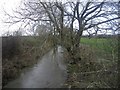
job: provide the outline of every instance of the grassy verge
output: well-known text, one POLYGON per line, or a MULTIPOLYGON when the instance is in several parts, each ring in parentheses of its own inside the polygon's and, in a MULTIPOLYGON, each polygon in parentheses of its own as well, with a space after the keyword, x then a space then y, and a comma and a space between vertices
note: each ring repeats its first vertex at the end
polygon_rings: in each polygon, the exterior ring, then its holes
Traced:
POLYGON ((20 74, 26 67, 30 67, 36 63, 37 63, 37 62, 39 59, 40 58, 53 47, 52 40, 51 42, 51 37, 50 37, 46 39, 44 38, 46 37, 19 37, 20 39, 20 48, 19 46, 20 53, 16 55, 15 55, 11 58, 4 58, 2 61, 2 71, 3 75, 2 80, 2 84, 3 86, 7 84, 10 81, 18 77, 20 74))
MULTIPOLYGON (((81 43, 80 49, 79 49, 81 53, 79 53, 77 54, 81 56, 81 61, 80 61, 76 64, 72 64, 68 63, 67 69, 68 69, 68 78, 65 84, 65 87, 72 88, 112 88, 117 87, 118 74, 117 67, 118 53, 117 53, 118 48, 117 39, 115 38, 107 38, 109 39, 103 38, 96 39, 94 38, 90 39, 86 38, 82 38, 81 43)), ((65 52, 64 54, 64 58, 65 56, 67 62, 69 62, 71 59, 68 52, 65 52)))

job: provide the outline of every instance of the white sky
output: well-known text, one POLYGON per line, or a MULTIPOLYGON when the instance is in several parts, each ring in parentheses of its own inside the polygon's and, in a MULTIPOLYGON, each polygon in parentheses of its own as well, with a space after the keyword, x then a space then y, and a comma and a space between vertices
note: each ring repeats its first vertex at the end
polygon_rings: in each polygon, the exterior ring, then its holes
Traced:
MULTIPOLYGON (((22 0, 0 0, 0 37, 2 34, 9 30, 9 31, 14 31, 17 30, 18 28, 17 28, 19 26, 15 25, 15 26, 10 27, 4 23, 3 23, 3 20, 5 20, 5 14, 4 14, 4 10, 8 13, 12 15, 13 14, 12 8, 13 10, 15 10, 15 8, 17 8, 20 5, 20 3, 22 0)), ((93 0, 93 1, 102 1, 102 0, 93 0)), ((118 0, 113 0, 113 1, 117 2, 118 0)), ((46 0, 46 1, 49 1, 49 0, 46 0)), ((85 1, 85 0, 82 0, 82 1, 85 1)), ((52 0, 50 0, 51 2, 52 0)), ((74 2, 75 0, 73 0, 74 2)), ((58 0, 61 1, 61 0, 58 0)), ((68 1, 69 1, 69 0, 68 1)), ((71 1, 71 0, 70 0, 71 1)), ((80 0, 81 1, 81 0, 80 0)))
POLYGON ((12 9, 14 10, 18 5, 19 7, 19 5, 21 1, 22 0, 0 0, 0 36, 4 33, 9 30, 14 31, 15 30, 15 25, 14 27, 8 27, 8 25, 4 25, 6 24, 2 22, 5 20, 5 16, 4 9, 7 13, 12 14, 13 14, 12 9), (10 28, 14 28, 14 29, 12 29, 10 28))

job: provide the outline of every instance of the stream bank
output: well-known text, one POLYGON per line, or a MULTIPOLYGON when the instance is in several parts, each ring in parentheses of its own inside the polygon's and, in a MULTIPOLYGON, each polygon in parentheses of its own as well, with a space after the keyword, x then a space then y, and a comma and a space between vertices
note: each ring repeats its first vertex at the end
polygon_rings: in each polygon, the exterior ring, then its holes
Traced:
POLYGON ((46 54, 42 57, 36 65, 34 65, 34 67, 28 69, 27 68, 25 72, 23 72, 19 78, 13 81, 12 81, 5 86, 4 88, 58 88, 62 87, 62 86, 64 83, 67 77, 66 66, 64 62, 63 54, 63 50, 62 50, 61 46, 58 46, 56 50, 56 51, 53 49, 51 50, 46 54))

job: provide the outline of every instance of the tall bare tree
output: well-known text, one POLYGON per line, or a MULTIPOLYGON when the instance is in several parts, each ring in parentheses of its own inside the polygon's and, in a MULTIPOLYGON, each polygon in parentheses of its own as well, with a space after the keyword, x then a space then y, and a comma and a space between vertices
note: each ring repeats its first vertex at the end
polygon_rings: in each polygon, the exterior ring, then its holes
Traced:
POLYGON ((70 8, 72 8, 73 11, 72 12, 66 11, 64 12, 68 15, 66 16, 71 16, 71 29, 73 32, 73 26, 76 19, 78 23, 78 26, 76 36, 74 40, 75 42, 74 41, 74 46, 72 46, 72 48, 74 47, 74 52, 72 53, 75 53, 78 49, 80 42, 81 37, 83 33, 83 31, 85 31, 86 30, 89 34, 90 32, 88 31, 93 31, 95 30, 94 34, 95 33, 98 31, 102 31, 106 30, 106 31, 110 30, 114 31, 116 29, 115 24, 118 25, 118 21, 120 18, 120 16, 118 16, 115 14, 119 11, 115 8, 116 6, 114 5, 117 5, 118 7, 119 4, 115 2, 103 2, 105 1, 101 2, 89 2, 89 1, 85 3, 81 2, 70 2, 68 3, 70 8))
MULTIPOLYGON (((83 2, 45 2, 41 2, 41 0, 29 0, 26 2, 24 2, 24 8, 22 8, 18 11, 14 11, 16 12, 16 16, 14 16, 8 15, 13 19, 12 23, 22 22, 27 23, 25 26, 29 24, 31 25, 30 22, 32 22, 33 26, 34 27, 40 24, 40 22, 48 23, 49 21, 49 24, 52 23, 52 25, 55 29, 55 31, 59 33, 61 41, 61 45, 64 38, 63 33, 65 27, 68 27, 68 32, 70 32, 70 39, 71 43, 68 49, 68 51, 71 51, 73 55, 77 51, 80 45, 80 40, 82 35, 84 31, 86 31, 90 34, 94 34, 100 31, 117 30, 119 29, 119 24, 120 16, 118 15, 118 11, 119 11, 117 7, 119 6, 119 3, 113 2, 105 2, 104 0, 101 2, 92 2, 88 0, 89 1, 83 2), (77 27, 75 30, 74 26, 74 24, 77 20, 77 27), (94 33, 91 33, 92 32, 94 33)), ((10 22, 12 21, 7 21, 10 22)), ((78 58, 80 59, 79 56, 78 58)), ((67 34, 66 32, 65 34, 67 34)))

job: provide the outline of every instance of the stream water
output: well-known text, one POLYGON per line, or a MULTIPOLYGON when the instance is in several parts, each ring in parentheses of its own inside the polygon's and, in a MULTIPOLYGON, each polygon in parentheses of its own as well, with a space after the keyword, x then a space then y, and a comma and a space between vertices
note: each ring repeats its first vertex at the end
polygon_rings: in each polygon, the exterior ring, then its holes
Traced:
POLYGON ((27 69, 21 74, 19 78, 13 81, 12 81, 5 86, 4 88, 59 88, 63 86, 61 85, 63 85, 65 81, 67 76, 66 67, 66 66, 63 59, 63 53, 62 55, 63 50, 62 50, 61 46, 58 46, 55 51, 54 49, 53 49, 46 54, 41 58, 42 59, 38 61, 38 63, 31 68, 27 69))

